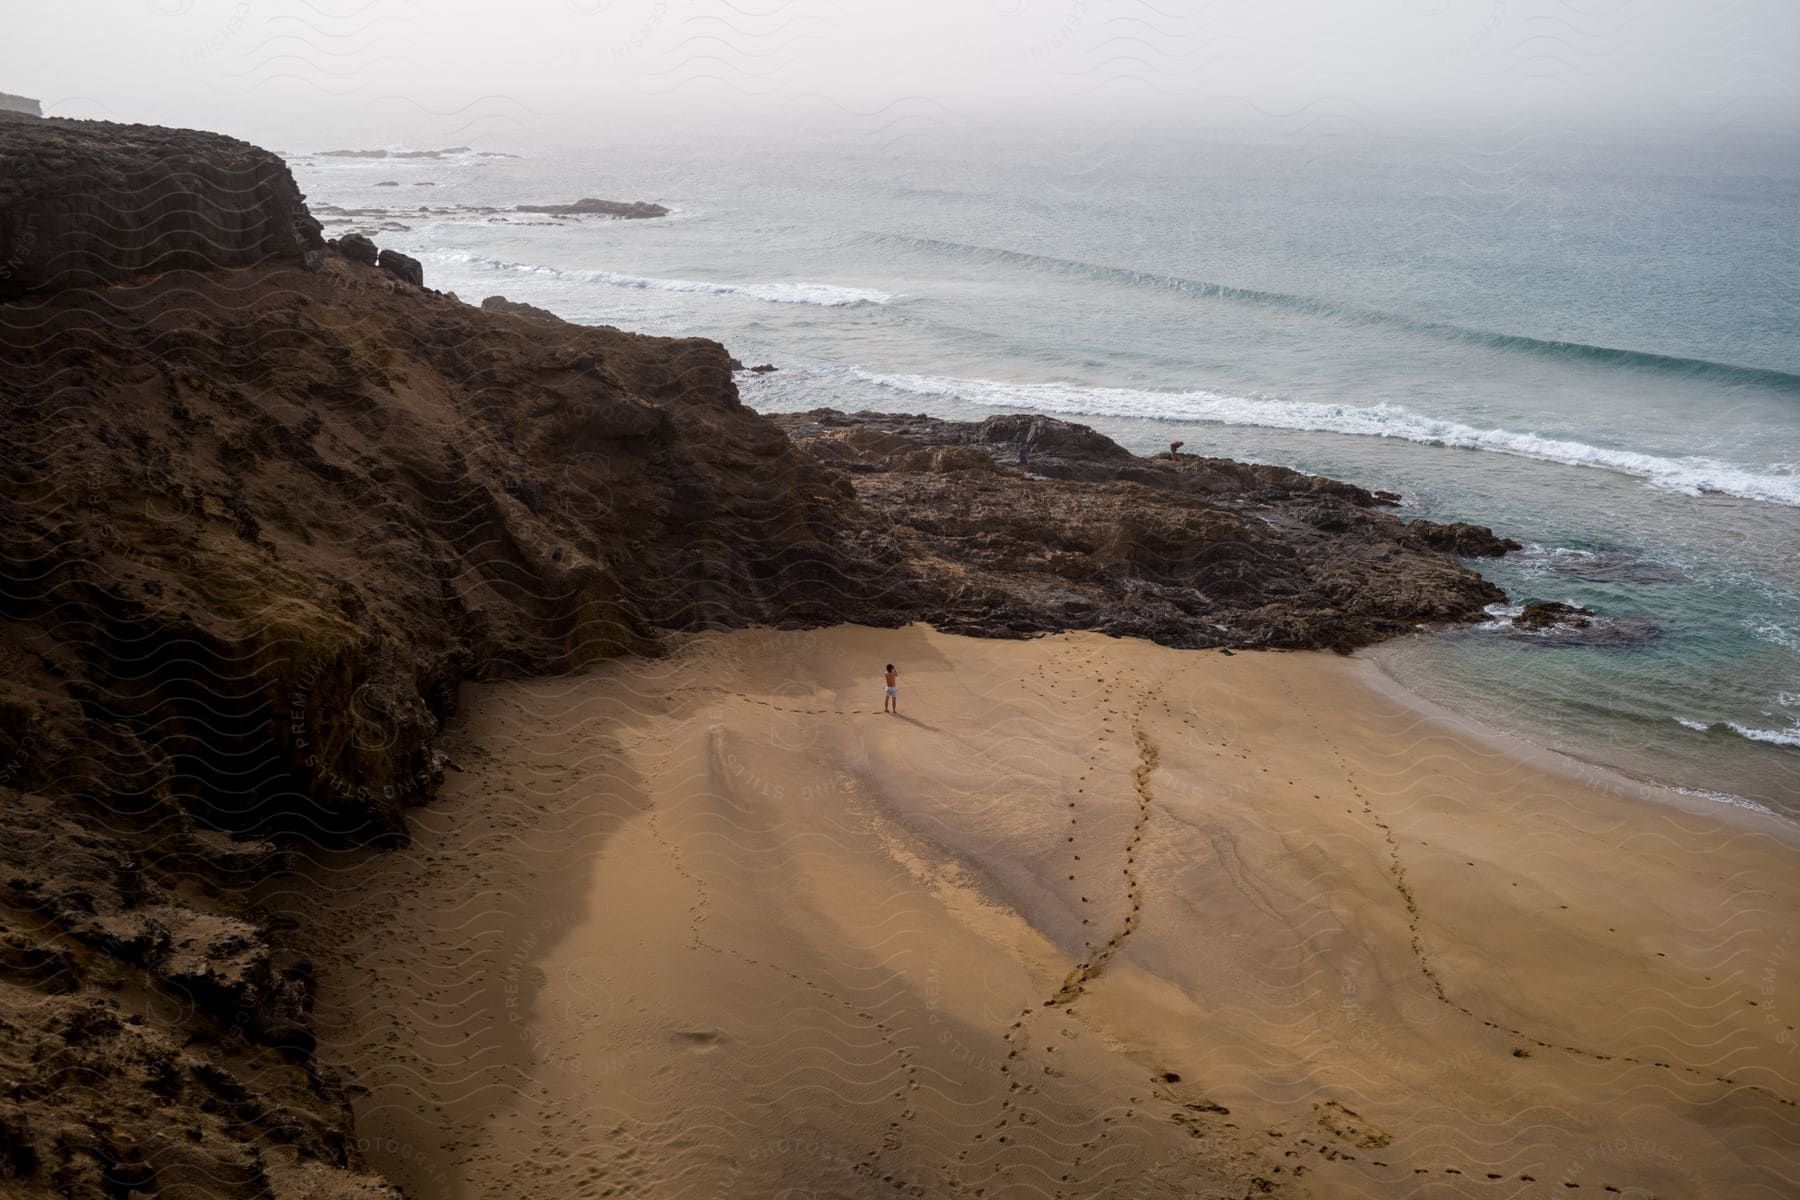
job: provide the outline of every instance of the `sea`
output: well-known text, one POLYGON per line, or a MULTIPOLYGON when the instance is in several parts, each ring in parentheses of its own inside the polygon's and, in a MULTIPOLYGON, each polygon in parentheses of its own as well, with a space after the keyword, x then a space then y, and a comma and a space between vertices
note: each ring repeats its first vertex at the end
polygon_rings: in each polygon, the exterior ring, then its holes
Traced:
POLYGON ((330 236, 354 229, 422 261, 428 285, 474 302, 495 294, 543 306, 572 321, 720 340, 743 362, 780 368, 739 378, 744 402, 762 411, 879 409, 965 419, 1026 410, 1089 424, 1139 453, 1167 448, 1285 465, 1401 494, 1401 516, 1478 522, 1525 544, 1523 552, 1474 564, 1519 603, 1555 599, 1595 610, 1590 630, 1518 633, 1503 606, 1472 626, 1416 634, 1363 652, 1403 687, 1500 730, 1698 798, 1800 818, 1800 139, 1704 132, 1513 130, 1475 137, 1444 129, 1262 131, 1164 123, 956 128, 868 122, 840 129, 662 130, 623 120, 551 142, 488 137, 468 148, 376 141, 287 145, 289 163, 330 236), (649 221, 518 213, 513 207, 586 198, 656 201, 672 212, 649 221))

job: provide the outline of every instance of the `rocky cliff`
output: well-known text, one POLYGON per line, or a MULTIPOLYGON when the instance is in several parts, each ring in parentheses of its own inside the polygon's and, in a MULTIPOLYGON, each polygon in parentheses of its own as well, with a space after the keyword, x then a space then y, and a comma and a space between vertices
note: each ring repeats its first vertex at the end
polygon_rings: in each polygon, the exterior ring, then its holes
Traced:
POLYGON ((775 424, 740 404, 724 347, 561 323, 502 305, 480 310, 324 247, 286 168, 273 155, 213 134, 53 120, 0 125, 0 461, 0 545, 5 615, 0 632, 0 1175, 18 1196, 376 1196, 388 1189, 360 1169, 343 1084, 312 1058, 311 971, 282 934, 304 916, 283 876, 292 858, 324 846, 406 843, 404 808, 428 799, 446 765, 433 743, 466 677, 565 671, 703 627, 926 619, 969 632, 1011 635, 1088 627, 1189 645, 1354 646, 1427 621, 1472 617, 1497 591, 1389 516, 1361 489, 1271 468, 1192 458, 1139 459, 1082 427, 1040 422, 1032 476, 1006 465, 1013 426, 820 413, 775 424))
POLYGON ((321 262, 324 250, 319 230, 283 161, 275 155, 235 139, 150 126, 52 119, 0 123, 0 294, 86 285, 157 270, 241 267, 283 261, 321 262))

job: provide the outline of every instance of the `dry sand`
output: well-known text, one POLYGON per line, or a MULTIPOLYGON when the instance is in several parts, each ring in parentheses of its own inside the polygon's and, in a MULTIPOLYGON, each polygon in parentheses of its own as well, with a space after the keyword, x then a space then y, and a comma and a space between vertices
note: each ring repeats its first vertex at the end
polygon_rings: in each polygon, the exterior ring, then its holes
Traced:
POLYGON ((1452 722, 1381 686, 1369 664, 1324 655, 1191 653, 1079 634, 1015 643, 848 627, 699 637, 668 660, 614 662, 583 677, 469 688, 448 748, 463 770, 416 820, 410 851, 327 862, 288 899, 322 908, 320 1054, 359 1073, 359 1126, 372 1159, 420 1197, 1295 1196, 1542 1196, 1787 1197, 1800 1194, 1799 859, 1793 828, 1768 817, 1645 790, 1452 722), (881 665, 901 667, 901 716, 881 715, 881 665))

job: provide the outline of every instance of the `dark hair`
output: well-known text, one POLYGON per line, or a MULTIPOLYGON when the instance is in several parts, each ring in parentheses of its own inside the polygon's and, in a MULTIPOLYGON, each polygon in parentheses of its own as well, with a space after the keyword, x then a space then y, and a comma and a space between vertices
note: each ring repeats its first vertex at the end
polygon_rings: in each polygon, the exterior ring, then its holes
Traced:
POLYGON ((886 664, 886 669, 890 671, 894 669, 893 663, 886 664))

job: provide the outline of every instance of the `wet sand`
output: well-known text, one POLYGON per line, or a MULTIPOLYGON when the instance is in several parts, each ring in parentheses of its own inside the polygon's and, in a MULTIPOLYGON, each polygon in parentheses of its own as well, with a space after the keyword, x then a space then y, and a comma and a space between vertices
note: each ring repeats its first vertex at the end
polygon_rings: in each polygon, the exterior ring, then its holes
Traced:
POLYGON ((1800 1192, 1800 847, 1791 824, 1646 789, 1447 719, 1383 686, 1370 664, 1320 654, 1195 654, 1083 634, 1001 643, 904 628, 701 636, 667 660, 615 662, 582 677, 470 687, 446 747, 462 769, 415 819, 411 850, 327 861, 270 896, 317 912, 320 1058, 357 1072, 359 1129, 372 1160, 419 1196, 483 1196, 1789 1196, 1800 1192), (881 665, 899 665, 901 715, 881 714, 881 665))

